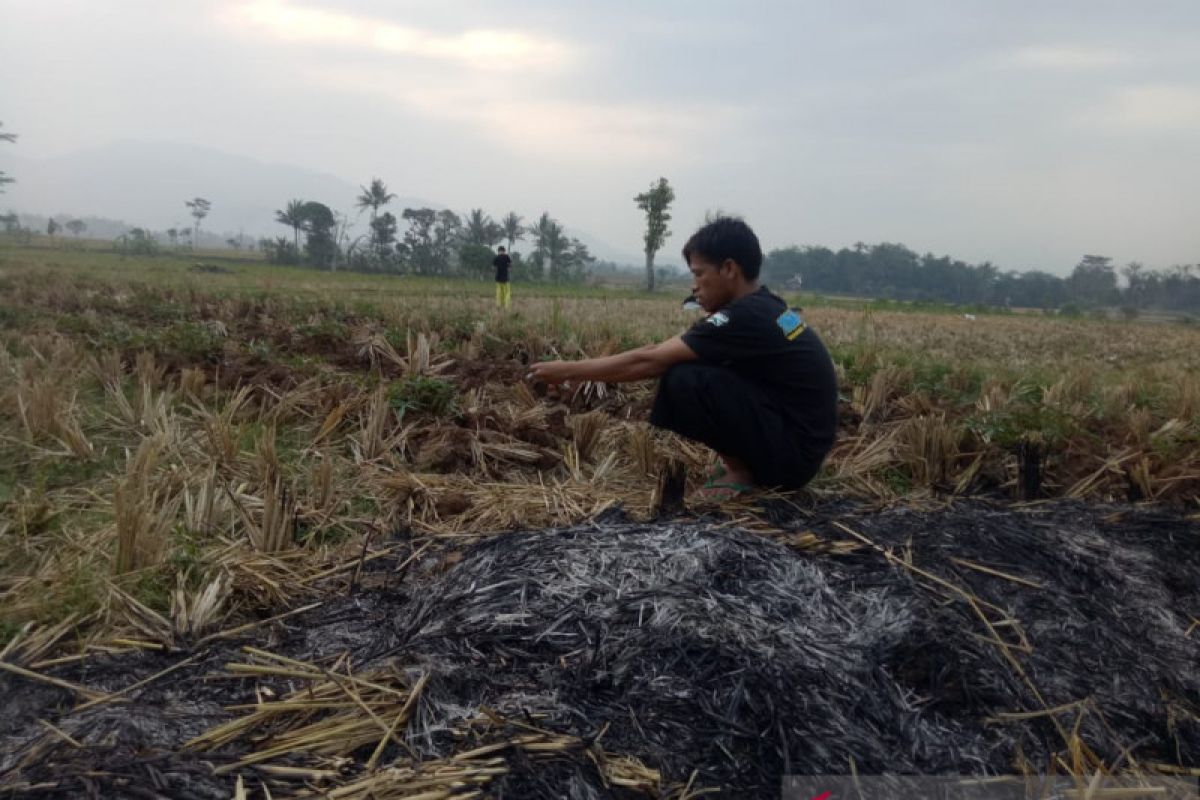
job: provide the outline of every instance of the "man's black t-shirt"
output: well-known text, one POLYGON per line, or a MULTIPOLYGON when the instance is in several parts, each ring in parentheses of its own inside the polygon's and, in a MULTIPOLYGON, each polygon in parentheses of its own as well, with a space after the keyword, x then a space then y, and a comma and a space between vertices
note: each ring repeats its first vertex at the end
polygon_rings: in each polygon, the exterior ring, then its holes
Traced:
POLYGON ((836 432, 838 388, 833 363, 825 347, 814 331, 808 328, 801 316, 765 287, 732 302, 693 326, 681 337, 703 362, 723 365, 761 389, 769 402, 776 407, 796 436, 796 445, 815 458, 822 458, 832 446, 836 432))
POLYGON ((509 271, 511 263, 511 259, 507 253, 501 253, 494 258, 492 263, 495 268, 495 281, 501 283, 505 283, 509 282, 509 271))

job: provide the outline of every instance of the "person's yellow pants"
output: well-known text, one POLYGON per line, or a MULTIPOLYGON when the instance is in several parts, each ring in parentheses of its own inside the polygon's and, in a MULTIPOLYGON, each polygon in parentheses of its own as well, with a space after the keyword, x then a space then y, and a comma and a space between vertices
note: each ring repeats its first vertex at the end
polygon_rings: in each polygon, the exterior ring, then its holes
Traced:
POLYGON ((511 304, 511 284, 507 282, 499 283, 496 283, 496 304, 498 308, 508 308, 511 304))

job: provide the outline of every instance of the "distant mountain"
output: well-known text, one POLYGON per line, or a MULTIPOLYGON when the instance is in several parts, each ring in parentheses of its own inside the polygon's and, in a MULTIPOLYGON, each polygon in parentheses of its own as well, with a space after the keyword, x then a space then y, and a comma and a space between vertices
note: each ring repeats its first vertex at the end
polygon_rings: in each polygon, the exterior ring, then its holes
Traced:
MULTIPOLYGON (((49 159, 10 157, 11 169, 5 169, 17 180, 0 201, 0 206, 28 213, 69 217, 101 216, 126 220, 135 225, 159 230, 190 225, 192 220, 183 202, 199 195, 211 201, 212 210, 202 223, 203 229, 232 233, 243 231, 247 236, 282 235, 286 232, 274 220, 274 212, 293 198, 321 201, 334 209, 349 212, 360 187, 338 177, 295 166, 265 162, 204 147, 167 143, 125 141, 49 159)), ((432 205, 422 198, 399 197, 398 207, 432 205)))
POLYGON ((565 226, 564 231, 567 236, 575 238, 587 246, 590 253, 599 260, 607 261, 632 268, 644 268, 644 256, 620 250, 596 238, 585 232, 565 226))
MULTIPOLYGON (((287 235, 287 230, 274 221, 274 213, 293 198, 319 201, 342 213, 352 213, 359 186, 341 178, 294 165, 267 162, 206 147, 174 143, 122 141, 54 158, 24 158, 8 147, 3 158, 4 170, 16 180, 0 198, 0 213, 12 209, 25 214, 59 219, 100 217, 160 231, 193 224, 183 201, 200 196, 212 201, 212 209, 201 228, 223 238, 240 233, 252 238, 287 235)), ((584 232, 571 228, 568 233, 586 244, 595 257, 624 264, 641 264, 640 256, 619 250, 584 232)), ((398 217, 405 207, 447 208, 445 204, 413 196, 399 196, 390 207, 398 217)), ((528 249, 528 241, 517 245, 519 250, 528 249)), ((93 236, 103 234, 88 225, 93 236)))

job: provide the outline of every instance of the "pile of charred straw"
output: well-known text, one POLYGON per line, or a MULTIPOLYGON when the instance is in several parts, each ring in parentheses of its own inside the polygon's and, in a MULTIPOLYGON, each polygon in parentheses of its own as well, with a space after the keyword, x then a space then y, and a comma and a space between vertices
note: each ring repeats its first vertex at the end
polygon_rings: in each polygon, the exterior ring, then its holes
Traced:
POLYGON ((374 560, 358 591, 248 631, 213 637, 179 654, 97 656, 39 672, 6 670, 7 713, 21 732, 0 742, 0 791, 72 797, 90 789, 106 796, 411 798, 496 797, 694 797, 719 788, 733 796, 778 796, 782 775, 846 773, 993 774, 1026 771, 1086 774, 1110 770, 1200 774, 1200 538, 1193 520, 1154 512, 1097 512, 1071 503, 1007 509, 962 502, 937 511, 821 509, 783 525, 758 522, 755 530, 718 523, 633 524, 613 519, 568 529, 496 535, 450 555, 374 560), (91 688, 74 711, 62 701, 91 688))

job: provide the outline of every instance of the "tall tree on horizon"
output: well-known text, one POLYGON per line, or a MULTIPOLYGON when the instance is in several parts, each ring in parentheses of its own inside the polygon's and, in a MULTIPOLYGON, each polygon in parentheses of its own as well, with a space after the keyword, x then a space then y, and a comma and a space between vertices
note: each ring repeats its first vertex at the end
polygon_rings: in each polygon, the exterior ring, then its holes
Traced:
POLYGON ((571 241, 565 236, 563 227, 545 211, 529 230, 534 240, 535 248, 535 257, 546 264, 546 277, 555 282, 559 281, 564 258, 570 251, 571 241))
POLYGON ((371 208, 370 230, 372 231, 371 238, 372 250, 377 243, 374 238, 375 224, 379 209, 385 206, 398 197, 393 193, 388 192, 386 184, 380 178, 373 178, 369 186, 360 186, 361 193, 356 199, 356 207, 362 210, 371 208))
POLYGON ((294 199, 289 201, 285 209, 281 210, 276 210, 275 215, 278 223, 292 227, 294 234, 294 243, 297 253, 300 252, 298 239, 299 233, 305 222, 305 201, 301 199, 294 199))
POLYGON ((483 210, 477 208, 468 212, 463 223, 462 233, 464 244, 491 247, 503 239, 505 233, 503 228, 492 220, 483 210))
POLYGON ((318 202, 306 201, 301 208, 302 227, 306 234, 305 256, 310 264, 334 269, 337 255, 337 243, 335 239, 337 221, 334 214, 328 206, 318 202))
POLYGON ((374 243, 374 253, 381 263, 387 258, 391 250, 391 245, 395 242, 398 225, 397 218, 388 211, 376 217, 371 223, 371 237, 374 243))
POLYGON ((526 229, 532 239, 535 259, 540 263, 545 259, 545 251, 550 229, 554 223, 548 212, 543 212, 536 222, 526 229))
POLYGON ((462 234, 462 221, 455 212, 447 209, 436 212, 436 224, 433 229, 433 252, 435 269, 444 274, 450 271, 456 243, 460 241, 462 234))
POLYGON ((353 246, 350 242, 350 230, 351 222, 348 216, 340 212, 334 212, 335 224, 333 234, 335 249, 335 257, 331 265, 331 270, 336 271, 341 260, 350 258, 353 246))
POLYGON ((551 280, 556 283, 561 282, 564 276, 567 256, 571 251, 571 240, 565 235, 562 225, 555 221, 551 223, 546 234, 545 254, 549 263, 548 272, 551 280))
POLYGON ((655 289, 655 275, 653 266, 655 254, 663 245, 670 232, 668 224, 671 218, 669 208, 675 197, 674 191, 665 178, 661 177, 657 182, 652 183, 648 191, 634 197, 637 207, 646 213, 647 224, 644 240, 646 279, 646 287, 649 292, 655 289))
POLYGON ((510 211, 501 221, 500 225, 503 231, 503 234, 508 243, 508 250, 511 252, 516 242, 523 239, 527 229, 523 225, 523 218, 514 212, 510 211))
POLYGON ((1113 302, 1118 295, 1118 284, 1116 272, 1113 266, 1111 257, 1086 253, 1066 280, 1067 286, 1074 296, 1085 303, 1093 305, 1105 305, 1113 302))
POLYGON ((403 243, 411 269, 418 274, 431 274, 434 270, 434 253, 433 230, 437 220, 437 212, 429 208, 405 208, 402 213, 402 218, 409 226, 403 237, 403 243))
POLYGON ((597 259, 591 254, 587 246, 576 238, 570 238, 568 243, 569 247, 564 259, 566 268, 559 271, 560 277, 572 282, 584 279, 588 269, 597 259))
POLYGON ((185 206, 190 209, 190 214, 195 218, 196 223, 192 230, 192 246, 195 247, 198 239, 202 219, 209 214, 211 206, 210 201, 201 197, 197 197, 192 200, 185 202, 185 206))

